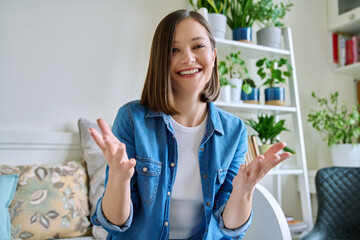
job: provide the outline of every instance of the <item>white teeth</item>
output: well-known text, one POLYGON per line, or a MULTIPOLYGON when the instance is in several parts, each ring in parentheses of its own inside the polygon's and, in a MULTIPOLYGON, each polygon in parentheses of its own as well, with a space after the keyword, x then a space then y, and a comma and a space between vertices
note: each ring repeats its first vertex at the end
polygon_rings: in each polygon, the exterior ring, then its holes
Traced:
POLYGON ((200 69, 194 69, 186 71, 182 71, 181 70, 180 75, 185 75, 192 74, 200 71, 198 70, 200 69))

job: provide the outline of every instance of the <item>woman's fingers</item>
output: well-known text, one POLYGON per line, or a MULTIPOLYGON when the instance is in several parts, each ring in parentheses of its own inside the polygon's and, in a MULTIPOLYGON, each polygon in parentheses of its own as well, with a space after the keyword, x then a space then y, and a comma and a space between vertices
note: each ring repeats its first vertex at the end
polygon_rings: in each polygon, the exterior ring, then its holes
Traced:
POLYGON ((93 128, 89 128, 89 131, 92 137, 96 143, 100 148, 102 150, 104 150, 105 146, 104 140, 102 136, 97 130, 93 128))
POLYGON ((286 152, 279 154, 277 153, 281 150, 287 145, 282 142, 280 142, 273 145, 267 152, 262 155, 257 156, 254 160, 247 165, 241 165, 238 174, 234 180, 239 189, 252 189, 271 169, 284 160, 290 157, 291 153, 286 152))
POLYGON ((274 144, 264 153, 265 157, 267 157, 273 155, 277 153, 285 147, 287 145, 283 142, 279 142, 275 144, 274 144))
POLYGON ((119 145, 118 143, 114 142, 114 140, 110 137, 111 136, 105 135, 103 137, 105 145, 105 149, 107 150, 113 155, 115 154, 119 145))
POLYGON ((126 166, 128 170, 129 168, 129 170, 135 167, 136 163, 136 160, 134 158, 130 158, 132 159, 128 159, 130 160, 126 162, 126 166))
POLYGON ((257 156, 248 166, 245 167, 249 170, 247 172, 254 176, 260 177, 260 178, 264 177, 267 172, 284 160, 290 157, 291 153, 286 152, 279 154, 277 153, 281 150, 286 146, 286 144, 282 142, 281 142, 274 144, 267 152, 262 155, 257 156))
POLYGON ((283 152, 285 153, 282 153, 279 155, 280 157, 279 163, 280 162, 292 156, 292 154, 288 152, 283 152))
POLYGON ((106 135, 113 136, 113 134, 110 127, 103 119, 99 118, 98 120, 97 118, 97 122, 99 127, 101 131, 104 136, 106 135))

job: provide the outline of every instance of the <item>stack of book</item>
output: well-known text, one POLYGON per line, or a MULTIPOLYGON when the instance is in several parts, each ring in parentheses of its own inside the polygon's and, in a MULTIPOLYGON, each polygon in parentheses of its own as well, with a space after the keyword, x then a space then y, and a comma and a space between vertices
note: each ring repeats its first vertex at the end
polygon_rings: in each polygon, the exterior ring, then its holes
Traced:
POLYGON ((289 217, 287 216, 286 218, 290 231, 292 238, 297 238, 303 236, 306 231, 308 227, 306 223, 302 221, 295 220, 293 217, 289 217))
POLYGON ((359 62, 360 60, 360 36, 336 32, 338 33, 332 33, 332 50, 333 62, 336 67, 342 67, 346 65, 348 65, 359 62))
POLYGON ((254 135, 250 135, 252 136, 248 136, 248 150, 246 155, 245 164, 246 165, 247 165, 252 161, 259 155, 260 155, 259 146, 258 147, 257 137, 254 135))

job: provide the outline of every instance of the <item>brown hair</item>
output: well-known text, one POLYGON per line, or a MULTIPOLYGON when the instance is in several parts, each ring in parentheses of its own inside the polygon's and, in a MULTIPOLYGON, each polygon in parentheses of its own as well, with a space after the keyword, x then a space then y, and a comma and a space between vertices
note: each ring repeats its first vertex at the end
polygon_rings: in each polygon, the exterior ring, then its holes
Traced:
MULTIPOLYGON (((175 102, 171 83, 170 68, 172 53, 172 48, 175 29, 177 24, 184 19, 191 18, 199 22, 207 31, 213 51, 215 50, 215 40, 209 25, 205 18, 200 14, 194 11, 179 10, 169 14, 161 21, 157 27, 153 38, 147 74, 145 81, 140 103, 147 106, 154 111, 159 111, 169 115, 173 115, 179 113, 175 102)), ((218 76, 217 63, 217 58, 216 56, 211 77, 202 91, 200 100, 203 102, 211 102, 216 100, 219 94, 220 89, 218 76)))

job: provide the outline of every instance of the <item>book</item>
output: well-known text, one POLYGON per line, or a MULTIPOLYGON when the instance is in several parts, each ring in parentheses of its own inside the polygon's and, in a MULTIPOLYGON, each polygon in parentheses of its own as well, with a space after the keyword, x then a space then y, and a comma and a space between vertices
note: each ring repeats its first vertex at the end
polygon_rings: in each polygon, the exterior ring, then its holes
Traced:
POLYGON ((305 222, 296 220, 291 220, 293 221, 288 221, 288 225, 291 233, 297 234, 301 234, 303 232, 307 229, 307 224, 305 222))
POLYGON ((244 164, 248 165, 252 160, 253 162, 254 157, 253 159, 253 150, 252 145, 251 138, 249 135, 247 138, 248 145, 248 149, 246 154, 247 156, 247 162, 244 164))
POLYGON ((354 47, 353 45, 354 43, 352 38, 348 40, 347 39, 345 43, 346 55, 346 60, 345 64, 347 65, 355 63, 354 62, 354 47))
POLYGON ((286 216, 286 218, 289 228, 292 238, 296 238, 302 235, 308 228, 308 224, 302 221, 296 220, 292 217, 290 216, 286 216))
POLYGON ((332 33, 332 49, 333 63, 338 64, 339 64, 339 53, 338 38, 338 34, 336 33, 332 33))
POLYGON ((338 47, 339 63, 339 67, 342 67, 346 65, 346 41, 350 39, 351 39, 351 35, 343 33, 337 33, 338 37, 338 47))
POLYGON ((253 161, 260 153, 257 141, 257 137, 254 135, 252 135, 247 137, 248 144, 248 148, 245 159, 245 165, 246 165, 253 161))
POLYGON ((353 48, 352 48, 354 59, 354 63, 355 63, 359 62, 360 58, 360 37, 358 36, 352 36, 351 41, 352 39, 353 48))
POLYGON ((251 137, 253 145, 254 145, 255 153, 255 157, 259 156, 260 154, 259 146, 257 141, 257 137, 254 135, 251 136, 251 137))

